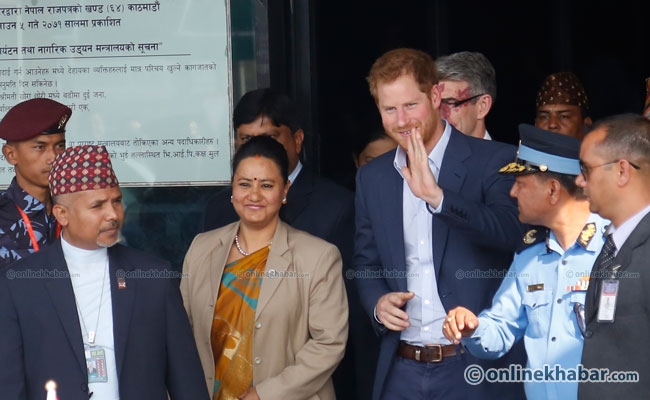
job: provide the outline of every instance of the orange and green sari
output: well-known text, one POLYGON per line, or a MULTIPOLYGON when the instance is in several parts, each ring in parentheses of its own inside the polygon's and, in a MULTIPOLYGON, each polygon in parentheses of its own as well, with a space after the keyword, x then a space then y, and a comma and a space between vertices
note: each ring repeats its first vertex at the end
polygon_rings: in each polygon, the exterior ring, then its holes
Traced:
POLYGON ((256 309, 269 250, 268 246, 241 259, 227 265, 224 270, 217 300, 211 332, 211 342, 215 365, 215 382, 212 400, 225 400, 236 399, 252 385, 253 374, 252 357, 253 329, 256 309))

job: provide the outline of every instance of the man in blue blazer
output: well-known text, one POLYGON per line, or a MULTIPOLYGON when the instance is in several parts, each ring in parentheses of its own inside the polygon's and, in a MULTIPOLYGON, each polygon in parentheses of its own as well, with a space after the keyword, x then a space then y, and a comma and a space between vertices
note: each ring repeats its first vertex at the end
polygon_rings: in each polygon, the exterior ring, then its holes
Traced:
POLYGON ((67 150, 55 159, 49 177, 54 203, 53 211, 63 228, 63 235, 50 246, 13 264, 0 275, 0 398, 23 400, 45 399, 45 383, 51 380, 56 381, 59 399, 70 400, 92 399, 152 400, 183 399, 209 399, 197 350, 175 276, 168 263, 132 249, 116 244, 124 217, 120 189, 104 146, 78 146, 67 150))
POLYGON ((439 116, 441 97, 437 82, 435 63, 426 53, 410 49, 396 49, 385 54, 373 64, 368 80, 387 134, 399 143, 398 149, 379 157, 360 169, 357 176, 355 258, 355 275, 364 308, 370 315, 381 338, 380 352, 372 399, 461 399, 494 396, 504 398, 522 393, 520 388, 473 386, 466 383, 463 374, 468 364, 481 363, 444 338, 442 327, 448 310, 462 304, 477 312, 488 306, 523 235, 523 228, 518 221, 516 204, 509 195, 513 179, 496 174, 500 167, 513 159, 515 150, 512 146, 464 136, 439 116))

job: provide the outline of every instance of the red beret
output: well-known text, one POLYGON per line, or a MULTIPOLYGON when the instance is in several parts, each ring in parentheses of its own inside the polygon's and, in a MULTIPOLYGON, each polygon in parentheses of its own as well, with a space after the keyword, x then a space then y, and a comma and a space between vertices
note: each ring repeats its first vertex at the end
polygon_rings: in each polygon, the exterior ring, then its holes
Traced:
POLYGON ((103 189, 115 187, 119 185, 118 181, 113 170, 108 151, 104 146, 88 145, 83 146, 77 146, 68 148, 56 157, 53 163, 48 177, 50 190, 52 196, 91 190, 103 189))
POLYGON ((22 141, 31 139, 41 134, 51 134, 64 133, 66 124, 71 116, 72 110, 66 106, 53 100, 42 98, 36 98, 22 102, 11 108, 0 122, 0 138, 10 141, 22 141))

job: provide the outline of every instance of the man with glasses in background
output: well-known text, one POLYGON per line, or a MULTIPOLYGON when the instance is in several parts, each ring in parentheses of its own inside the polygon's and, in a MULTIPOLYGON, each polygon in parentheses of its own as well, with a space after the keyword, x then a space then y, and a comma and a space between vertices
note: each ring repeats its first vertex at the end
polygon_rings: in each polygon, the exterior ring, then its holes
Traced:
MULTIPOLYGON (((547 363, 551 368, 576 368, 579 363, 583 344, 585 298, 591 270, 604 242, 603 232, 608 222, 598 215, 590 212, 588 203, 581 189, 575 183, 575 177, 581 173, 578 158, 580 142, 574 138, 523 124, 519 127, 521 139, 517 159, 498 172, 517 176, 509 195, 517 199, 520 222, 543 227, 530 230, 523 238, 523 247, 516 255, 508 274, 494 297, 491 308, 481 312, 478 317, 465 307, 457 307, 449 312, 442 330, 446 337, 456 343, 460 343, 475 356, 481 358, 498 358, 507 353, 515 342, 523 337, 528 359, 527 368, 542 370, 547 363)), ((577 399, 578 382, 557 382, 549 380, 542 382, 525 381, 524 386, 527 399, 577 399)))
POLYGON ((650 329, 650 222, 650 121, 639 115, 628 114, 613 117, 599 122, 583 141, 580 152, 582 172, 575 183, 583 188, 590 204, 590 211, 598 213, 612 222, 607 231, 607 240, 594 266, 585 306, 586 325, 584 349, 581 362, 585 368, 607 369, 611 372, 631 371, 638 374, 638 382, 581 382, 578 389, 579 399, 611 399, 616 398, 633 399, 650 398, 650 347, 647 342, 650 329))
POLYGON ((466 135, 489 140, 491 139, 486 127, 485 119, 491 108, 496 98, 496 76, 495 71, 491 63, 482 53, 465 51, 441 57, 436 62, 440 79, 439 84, 442 96, 440 109, 442 117, 450 123, 458 130, 466 135))

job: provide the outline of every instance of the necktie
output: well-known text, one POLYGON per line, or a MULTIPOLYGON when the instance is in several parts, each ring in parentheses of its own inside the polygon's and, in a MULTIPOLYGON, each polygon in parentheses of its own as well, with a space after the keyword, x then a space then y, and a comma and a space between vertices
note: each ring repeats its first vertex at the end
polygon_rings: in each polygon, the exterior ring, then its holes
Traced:
POLYGON ((616 248, 613 239, 613 235, 609 234, 602 248, 599 258, 598 266, 597 271, 603 271, 611 268, 614 259, 616 248))
MULTIPOLYGON (((595 311, 598 307, 597 301, 601 288, 601 281, 607 279, 609 274, 604 274, 612 267, 616 249, 613 239, 613 236, 609 233, 594 266, 592 272, 596 274, 591 278, 588 290, 585 309, 589 311, 592 307, 595 311)), ((588 313, 588 315, 594 315, 594 311, 588 313)))

